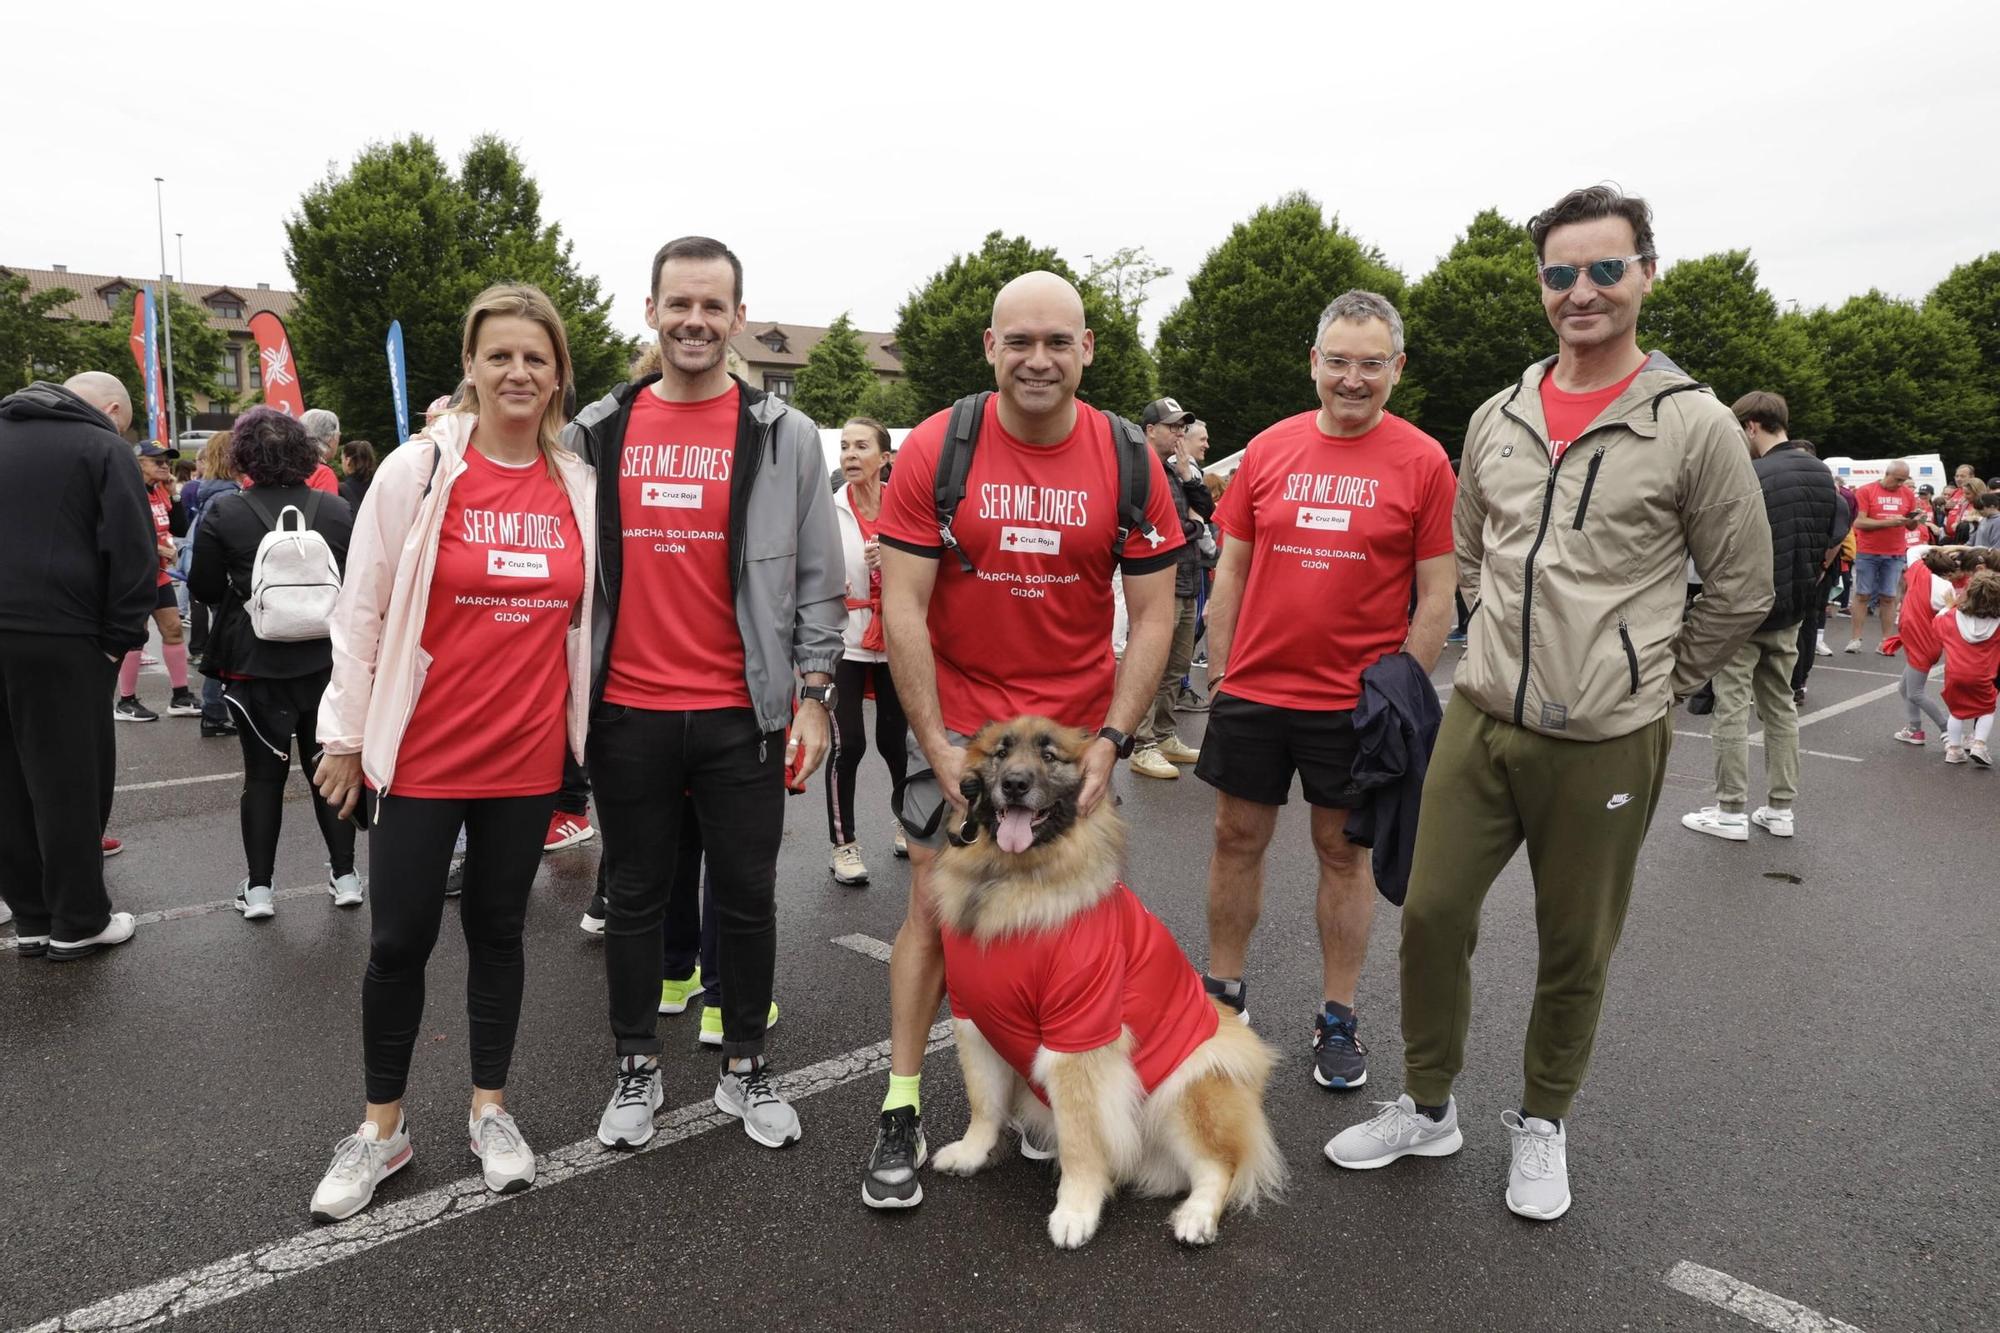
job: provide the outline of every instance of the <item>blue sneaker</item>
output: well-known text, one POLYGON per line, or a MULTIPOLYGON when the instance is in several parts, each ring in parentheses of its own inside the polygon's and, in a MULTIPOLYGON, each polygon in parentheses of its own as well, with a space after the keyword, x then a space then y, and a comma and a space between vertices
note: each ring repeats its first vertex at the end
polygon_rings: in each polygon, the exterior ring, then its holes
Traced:
POLYGON ((1321 1086, 1337 1090, 1350 1090, 1364 1086, 1367 1080, 1366 1047, 1358 1040, 1356 1020, 1340 1021, 1322 1011, 1315 1020, 1313 1079, 1321 1086))

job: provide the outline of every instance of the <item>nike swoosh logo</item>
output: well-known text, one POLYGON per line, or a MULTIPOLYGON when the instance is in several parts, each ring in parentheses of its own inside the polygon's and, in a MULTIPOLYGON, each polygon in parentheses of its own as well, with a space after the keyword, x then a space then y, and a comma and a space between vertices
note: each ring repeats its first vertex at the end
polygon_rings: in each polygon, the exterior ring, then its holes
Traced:
POLYGON ((1619 794, 1613 796, 1607 803, 1606 810, 1615 810, 1629 803, 1632 798, 1629 794, 1619 794))

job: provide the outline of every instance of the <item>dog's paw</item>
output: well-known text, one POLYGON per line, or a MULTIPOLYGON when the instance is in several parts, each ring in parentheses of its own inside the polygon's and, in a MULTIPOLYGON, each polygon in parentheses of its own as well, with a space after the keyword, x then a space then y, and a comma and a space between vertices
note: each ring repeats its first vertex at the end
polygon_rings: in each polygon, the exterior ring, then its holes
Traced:
POLYGON ((1059 1205, 1048 1218, 1048 1228, 1051 1239, 1057 1247, 1067 1249, 1079 1248, 1093 1237, 1098 1227, 1101 1216, 1101 1210, 1085 1210, 1059 1205))
POLYGON ((1209 1208, 1190 1201, 1179 1206, 1170 1217, 1175 1238, 1180 1243, 1193 1246, 1203 1246, 1211 1244, 1216 1240, 1218 1233, 1217 1221, 1209 1208))
POLYGON ((941 1173, 962 1176, 969 1176, 977 1173, 989 1165, 992 1156, 990 1147, 983 1149, 969 1139, 961 1139, 939 1150, 931 1161, 933 1169, 941 1173))

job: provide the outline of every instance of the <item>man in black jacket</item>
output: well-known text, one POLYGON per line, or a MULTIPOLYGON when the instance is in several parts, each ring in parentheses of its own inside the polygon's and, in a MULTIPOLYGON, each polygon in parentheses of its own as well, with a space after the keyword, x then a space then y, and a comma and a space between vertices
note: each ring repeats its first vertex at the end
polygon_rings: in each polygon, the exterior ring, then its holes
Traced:
POLYGON ((131 938, 134 916, 111 911, 103 877, 101 836, 108 817, 115 759, 109 700, 119 659, 145 642, 145 624, 154 607, 157 561, 148 504, 123 431, 131 423, 131 402, 121 382, 106 373, 86 371, 61 386, 39 381, 0 401, 0 452, 10 481, 0 494, 0 698, 0 893, 14 913, 17 952, 64 962, 131 938))
POLYGON ((1829 548, 1840 543, 1842 507, 1830 471, 1817 458, 1788 441, 1788 404, 1776 393, 1752 391, 1732 405, 1752 455, 1772 533, 1774 560, 1774 601, 1767 619, 1713 679, 1716 803, 1682 817, 1686 828, 1725 840, 1746 842, 1751 822, 1778 837, 1794 835, 1793 801, 1798 777, 1798 718, 1791 680, 1800 648, 1799 625, 1811 609, 1829 548), (1748 763, 1748 718, 1753 704, 1763 724, 1768 790, 1767 804, 1745 816, 1748 763))

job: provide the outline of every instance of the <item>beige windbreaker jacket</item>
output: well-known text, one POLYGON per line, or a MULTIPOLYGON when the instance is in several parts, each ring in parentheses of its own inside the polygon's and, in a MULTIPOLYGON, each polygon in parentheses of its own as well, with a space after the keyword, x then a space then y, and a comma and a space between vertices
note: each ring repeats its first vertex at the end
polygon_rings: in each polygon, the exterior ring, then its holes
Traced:
MULTIPOLYGON (((381 464, 355 522, 345 573, 330 625, 333 670, 318 713, 318 737, 328 754, 361 754, 363 773, 380 793, 389 793, 402 737, 418 701, 431 658, 420 645, 437 552, 452 486, 466 469, 464 455, 476 420, 470 414, 454 413, 442 417, 396 450, 381 464)), ((585 590, 579 623, 568 629, 565 644, 569 680, 567 704, 570 751, 583 760, 590 687, 590 630, 596 562, 595 490, 592 469, 573 453, 561 449, 555 458, 584 546, 585 590)))
POLYGON ((1465 441, 1454 518, 1459 576, 1473 610, 1467 650, 1454 675, 1454 690, 1490 716, 1557 738, 1592 741, 1616 738, 1652 722, 1711 677, 1759 625, 1773 604, 1771 535, 1760 488, 1741 431, 1728 409, 1663 355, 1655 351, 1627 390, 1552 464, 1539 387, 1555 358, 1536 365, 1474 412, 1465 441), (1692 556, 1704 593, 1683 619, 1686 560, 1692 556))

